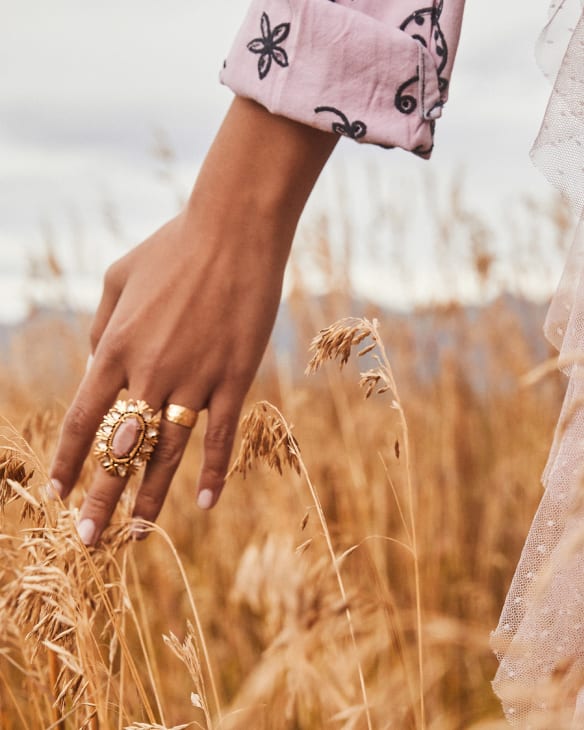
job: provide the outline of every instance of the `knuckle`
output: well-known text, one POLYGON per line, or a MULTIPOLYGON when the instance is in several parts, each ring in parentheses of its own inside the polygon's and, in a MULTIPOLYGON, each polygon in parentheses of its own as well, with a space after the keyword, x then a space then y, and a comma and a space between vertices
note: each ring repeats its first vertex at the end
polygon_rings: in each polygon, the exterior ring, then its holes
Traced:
POLYGON ((225 481, 227 466, 227 459, 223 464, 213 463, 209 463, 205 464, 201 478, 203 483, 208 487, 212 487, 214 489, 223 485, 225 481))
POLYGON ((125 338, 121 332, 112 332, 102 339, 100 346, 100 356, 105 366, 113 365, 117 365, 123 360, 123 356, 125 349, 125 338))
POLYGON ((157 391, 161 380, 161 373, 165 370, 160 364, 161 360, 154 355, 151 359, 148 353, 142 353, 140 362, 134 364, 133 373, 133 382, 139 391, 143 393, 151 393, 157 391))
POLYGON ((233 441, 235 433, 235 425, 229 422, 223 422, 208 428, 205 438, 205 450, 206 454, 202 476, 203 481, 214 488, 221 487, 224 483, 227 470, 233 441))
POLYGON ((230 449, 235 433, 235 427, 234 423, 225 421, 221 423, 209 426, 206 431, 204 443, 206 449, 211 450, 221 450, 221 451, 230 449))
POLYGON ((139 493, 134 510, 134 516, 138 516, 149 521, 153 521, 158 515, 162 507, 163 502, 163 498, 160 494, 148 491, 139 493))
POLYGON ((104 287, 106 290, 115 289, 117 290, 120 286, 122 281, 122 260, 120 259, 109 266, 106 271, 104 277, 104 287))
POLYGON ((227 375, 228 384, 233 392, 234 395, 238 395, 247 391, 255 373, 248 367, 234 364, 227 375))
POLYGON ((78 437, 81 436, 85 436, 88 428, 89 416, 88 411, 85 406, 79 403, 75 403, 70 408, 67 414, 64 424, 64 430, 68 436, 78 437))
POLYGON ((88 513, 94 516, 104 517, 106 520, 112 514, 117 501, 118 495, 112 492, 102 489, 95 489, 88 492, 86 499, 86 506, 88 513))
POLYGON ((160 441, 156 446, 153 458, 158 463, 168 467, 174 468, 178 466, 182 457, 183 451, 183 445, 167 438, 160 441))

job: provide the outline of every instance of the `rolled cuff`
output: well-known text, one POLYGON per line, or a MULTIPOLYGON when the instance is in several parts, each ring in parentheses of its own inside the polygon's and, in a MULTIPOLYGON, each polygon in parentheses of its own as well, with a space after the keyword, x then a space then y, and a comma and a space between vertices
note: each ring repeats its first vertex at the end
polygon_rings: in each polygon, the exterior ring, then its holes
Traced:
MULTIPOLYGON (((220 80, 238 95, 254 99, 272 112, 326 131, 344 135, 358 141, 403 148, 425 158, 430 156, 433 146, 434 125, 446 100, 447 81, 440 76, 439 63, 425 44, 398 25, 390 25, 363 13, 336 3, 312 0, 253 0, 220 75, 220 80)), ((434 36, 441 32, 434 15, 427 24, 434 36)))

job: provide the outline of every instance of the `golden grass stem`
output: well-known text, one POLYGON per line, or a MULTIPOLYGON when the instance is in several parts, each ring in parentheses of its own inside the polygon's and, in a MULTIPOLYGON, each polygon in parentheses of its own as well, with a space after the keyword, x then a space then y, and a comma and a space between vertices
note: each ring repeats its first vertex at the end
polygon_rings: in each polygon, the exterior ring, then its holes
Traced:
POLYGON ((283 415, 274 405, 267 402, 261 403, 275 412, 286 431, 288 442, 298 461, 301 472, 305 479, 315 506, 323 532, 339 588, 345 607, 345 612, 356 660, 360 687, 365 710, 368 730, 373 730, 370 710, 362 665, 359 655, 353 621, 343 580, 339 568, 339 560, 335 553, 327 523, 320 499, 311 479, 298 447, 287 422, 283 415))
POLYGON ((128 667, 134 681, 143 706, 148 716, 148 720, 153 724, 155 723, 155 717, 147 695, 128 645, 106 590, 101 576, 95 565, 87 548, 83 545, 81 545, 84 557, 91 572, 95 580, 97 589, 106 611, 109 619, 114 627, 123 653, 128 663, 128 667))
MULTIPOLYGON (((214 700, 217 715, 219 723, 221 722, 222 714, 220 701, 208 650, 198 611, 196 605, 182 561, 168 534, 159 526, 154 523, 144 521, 143 524, 157 533, 163 538, 175 560, 175 562, 179 570, 185 588, 197 631, 203 654, 214 700)), ((210 718, 206 718, 209 725, 208 730, 212 730, 211 725, 210 718)), ((207 704, 205 701, 204 705, 205 713, 207 713, 206 708, 207 704)))
MULTIPOLYGON (((150 629, 150 622, 147 613, 143 590, 139 575, 134 551, 130 551, 128 560, 132 577, 132 582, 138 597, 138 606, 140 618, 140 624, 144 638, 144 642, 148 652, 150 659, 153 685, 160 688, 162 685, 152 633, 150 629)), ((161 718, 164 717, 161 709, 161 718)))
POLYGON ((420 721, 422 730, 426 729, 424 684, 424 656, 422 626, 422 602, 420 572, 419 562, 414 504, 410 468, 409 435, 406 421, 400 403, 400 414, 404 430, 404 440, 405 466, 407 473, 407 489, 411 519, 411 530, 413 555, 416 610, 416 625, 418 640, 417 644, 420 690, 420 721))
POLYGON ((422 595, 416 525, 416 517, 414 501, 414 493, 411 474, 411 465, 409 431, 408 425, 390 364, 381 338, 379 334, 377 320, 371 321, 372 337, 377 344, 383 366, 394 400, 394 405, 399 415, 400 426, 403 436, 404 464, 406 476, 406 493, 407 493, 411 535, 411 544, 413 556, 416 612, 417 648, 418 664, 420 691, 419 706, 421 730, 426 730, 426 720, 424 690, 424 661, 422 609, 422 595))
POLYGON ((405 531, 410 544, 412 543, 412 538, 402 507, 393 479, 392 479, 385 461, 382 454, 378 454, 382 463, 387 480, 390 486, 395 503, 396 504, 402 525, 405 531))
MULTIPOLYGON (((58 681, 58 665, 56 655, 51 649, 47 649, 47 653, 49 670, 49 678, 51 690, 54 696, 58 681)), ((53 721, 58 730, 65 730, 65 721, 59 718, 59 711, 54 701, 55 698, 53 697, 52 707, 53 715, 53 721)))
MULTIPOLYGON (((133 603, 128 594, 126 589, 127 583, 127 552, 123 555, 122 577, 121 575, 122 583, 121 600, 123 604, 127 599, 127 606, 133 621, 144 660, 147 672, 159 715, 161 724, 166 725, 161 699, 157 690, 158 685, 153 671, 151 660, 151 654, 148 650, 147 644, 144 638, 144 631, 136 613, 133 603)), ((122 611, 122 622, 125 624, 126 611, 122 611)), ((147 620, 144 625, 148 626, 147 620)))
POLYGON ((22 712, 20 705, 13 692, 9 682, 7 680, 3 672, 0 672, 0 677, 5 687, 16 712, 21 723, 23 730, 31 730, 30 726, 22 712))
MULTIPOLYGON (((119 704, 119 709, 117 721, 118 721, 118 730, 123 730, 124 718, 124 711, 123 713, 125 691, 126 673, 125 669, 126 665, 124 653, 120 651, 119 689, 119 696, 121 700, 119 704)), ((110 665, 108 675, 108 691, 106 697, 106 702, 109 698, 109 692, 111 676, 114 667, 110 665)), ((125 612, 122 612, 122 630, 125 630, 126 621, 125 612)))

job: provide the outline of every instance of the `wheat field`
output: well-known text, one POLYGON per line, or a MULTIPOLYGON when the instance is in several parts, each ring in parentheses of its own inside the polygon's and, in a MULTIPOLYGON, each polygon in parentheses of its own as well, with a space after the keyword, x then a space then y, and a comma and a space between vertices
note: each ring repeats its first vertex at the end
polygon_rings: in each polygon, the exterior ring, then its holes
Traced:
MULTIPOLYGON (((321 220, 310 243, 330 284, 327 295, 315 299, 304 286, 299 266, 292 265, 293 285, 288 304, 295 330, 294 348, 285 355, 270 348, 248 398, 228 483, 218 508, 205 515, 196 510, 193 495, 205 424, 196 429, 159 521, 145 541, 131 541, 132 484, 98 547, 87 550, 76 537, 75 514, 96 465, 89 462, 68 505, 48 500, 42 490, 61 418, 85 365, 87 317, 36 324, 35 316, 13 341, 1 370, 0 492, 2 561, 0 565, 0 727, 6 730, 183 728, 277 730, 361 729, 443 730, 507 728, 489 683, 497 667, 488 643, 541 491, 539 483, 565 386, 560 375, 524 379, 550 353, 526 334, 520 315, 503 296, 472 314, 456 300, 418 312, 418 319, 384 313, 363 301, 357 317, 348 318, 355 306, 346 283, 347 263, 327 249, 321 220)), ((482 221, 464 211, 453 193, 449 217, 441 220, 442 242, 467 236, 475 274, 491 294, 496 276, 482 221)), ((563 246, 570 224, 557 201, 543 212, 552 233, 540 245, 563 246)), ((49 260, 44 275, 60 278, 58 262, 49 260)))

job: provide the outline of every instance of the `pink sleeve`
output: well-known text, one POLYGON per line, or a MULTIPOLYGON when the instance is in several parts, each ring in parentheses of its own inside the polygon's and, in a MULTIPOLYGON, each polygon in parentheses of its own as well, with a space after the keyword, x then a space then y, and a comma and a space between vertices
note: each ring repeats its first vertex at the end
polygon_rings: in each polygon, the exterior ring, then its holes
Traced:
POLYGON ((221 73, 221 81, 239 95, 254 99, 274 113, 363 142, 407 149, 427 159, 432 152, 435 123, 447 98, 450 75, 458 43, 464 0, 335 0, 253 0, 221 73))

